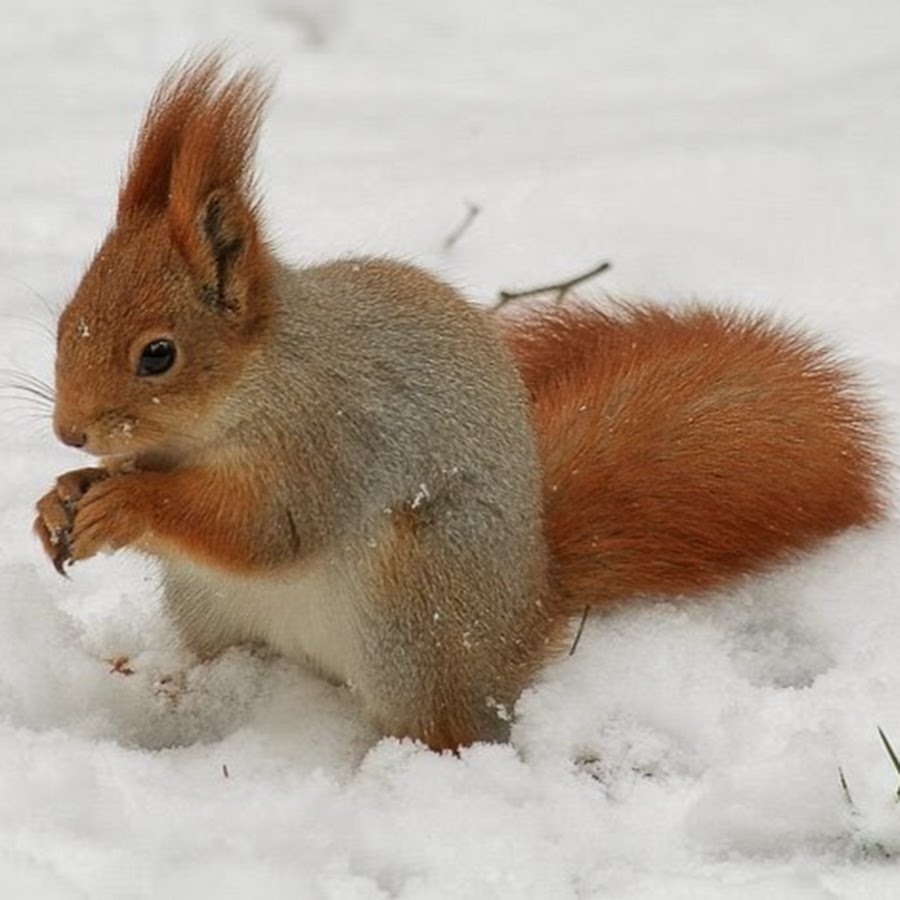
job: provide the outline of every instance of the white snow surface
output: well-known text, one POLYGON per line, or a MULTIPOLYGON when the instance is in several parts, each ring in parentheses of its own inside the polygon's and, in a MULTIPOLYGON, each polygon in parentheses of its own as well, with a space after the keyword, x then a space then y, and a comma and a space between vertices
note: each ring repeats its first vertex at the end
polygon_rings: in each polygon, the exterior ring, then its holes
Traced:
MULTIPOLYGON (((47 417, 3 388, 0 410, 0 892, 2 898, 618 898, 895 898, 900 896, 898 778, 877 734, 879 725, 900 749, 900 522, 840 537, 821 552, 711 598, 640 602, 590 621, 575 655, 551 666, 516 706, 512 743, 439 756, 411 742, 378 738, 345 691, 292 664, 235 651, 201 666, 176 649, 150 564, 126 553, 91 560, 60 580, 30 532, 34 501, 59 473, 85 461, 53 440, 47 417), (133 674, 111 671, 126 656, 133 674)), ((896 428, 900 397, 900 5, 884 0, 672 0, 454 0, 186 0, 176 3, 0 0, 0 367, 52 380, 53 322, 111 221, 118 178, 145 103, 165 68, 189 50, 227 43, 238 63, 263 64, 278 82, 258 157, 271 234, 283 256, 302 263, 355 252, 397 254, 435 269, 482 302, 499 290, 555 280, 610 258, 615 267, 590 289, 675 303, 694 297, 772 312, 815 329, 857 359, 896 428), (472 202, 483 212, 449 252, 442 244, 472 202)))

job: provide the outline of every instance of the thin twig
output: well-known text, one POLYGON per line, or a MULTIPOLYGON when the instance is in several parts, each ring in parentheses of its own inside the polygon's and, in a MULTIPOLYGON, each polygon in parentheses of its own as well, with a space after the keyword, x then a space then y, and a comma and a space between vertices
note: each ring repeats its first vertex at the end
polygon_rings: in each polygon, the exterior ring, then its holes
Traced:
POLYGON ((851 809, 855 808, 846 778, 843 769, 839 765, 838 770, 840 782, 844 795, 848 805, 851 809))
POLYGON ((443 243, 443 249, 448 252, 458 241, 469 228, 477 217, 481 212, 481 207, 471 202, 466 203, 467 210, 464 217, 457 227, 448 234, 443 243))
POLYGON ((498 300, 495 306, 495 310, 509 301, 553 292, 557 292, 557 302, 560 302, 571 289, 609 270, 611 266, 611 262, 605 261, 585 272, 564 281, 527 289, 515 291, 501 290, 498 295, 498 300))
POLYGON ((121 655, 104 661, 110 666, 110 674, 118 674, 126 676, 130 676, 135 674, 135 669, 132 667, 130 658, 126 655, 121 655))
MULTIPOLYGON (((886 750, 890 758, 896 772, 900 776, 900 762, 894 750, 885 734, 881 728, 877 727, 878 732, 886 750)), ((900 786, 896 791, 898 798, 900 798, 900 786)))
POLYGON ((569 656, 574 655, 582 635, 589 613, 589 606, 585 606, 578 628, 569 652, 569 656))

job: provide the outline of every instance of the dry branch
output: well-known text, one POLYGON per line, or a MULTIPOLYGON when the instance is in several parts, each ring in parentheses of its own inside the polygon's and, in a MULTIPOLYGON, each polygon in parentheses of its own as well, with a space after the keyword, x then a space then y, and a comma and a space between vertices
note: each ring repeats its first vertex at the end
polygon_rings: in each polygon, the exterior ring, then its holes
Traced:
POLYGON ((574 655, 581 638, 589 613, 591 607, 585 606, 580 622, 568 655, 570 656, 574 655))
POLYGON ((591 269, 567 280, 517 291, 501 290, 498 295, 498 300, 494 308, 498 308, 510 301, 553 292, 557 294, 557 302, 560 302, 571 289, 605 272, 611 268, 611 262, 604 261, 591 269))
POLYGON ((476 203, 466 202, 467 211, 461 222, 448 234, 443 243, 443 249, 448 252, 459 240, 469 228, 480 213, 482 209, 476 203))

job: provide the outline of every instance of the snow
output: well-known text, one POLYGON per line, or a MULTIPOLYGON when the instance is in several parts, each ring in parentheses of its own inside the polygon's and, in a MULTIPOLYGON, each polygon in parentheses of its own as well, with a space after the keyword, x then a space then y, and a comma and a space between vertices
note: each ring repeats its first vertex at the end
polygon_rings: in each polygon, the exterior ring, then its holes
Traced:
MULTIPOLYGON (((439 756, 408 742, 377 739, 345 691, 285 662, 234 651, 201 666, 176 651, 148 563, 125 554, 89 561, 60 580, 30 534, 33 503, 57 474, 85 461, 53 440, 37 400, 26 405, 3 386, 0 416, 0 896, 15 898, 670 898, 886 898, 900 896, 898 781, 875 728, 900 745, 899 520, 842 537, 806 560, 706 599, 639 603, 589 622, 575 655, 551 666, 518 703, 512 743, 439 756)), ((482 301, 508 289, 564 278, 609 258, 614 264, 595 289, 672 301, 695 297, 772 311, 815 328, 859 361, 896 427, 900 404, 900 288, 895 261, 900 238, 900 5, 884 2, 751 0, 436 2, 420 0, 193 0, 172 4, 2 0, 0 140, 0 367, 51 379, 54 318, 111 221, 117 178, 145 103, 165 67, 191 48, 228 42, 240 63, 262 63, 278 80, 259 156, 272 236, 285 256, 303 262, 356 252, 391 253, 436 269, 482 301), (470 205, 482 211, 449 251, 443 245, 470 205)))

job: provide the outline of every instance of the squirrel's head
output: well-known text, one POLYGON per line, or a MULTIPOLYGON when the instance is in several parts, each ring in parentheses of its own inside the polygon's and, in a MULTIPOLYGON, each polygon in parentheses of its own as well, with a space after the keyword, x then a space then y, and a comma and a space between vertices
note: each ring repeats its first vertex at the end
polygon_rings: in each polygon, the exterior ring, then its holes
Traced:
POLYGON ((96 455, 111 457, 174 456, 215 436, 227 395, 263 342, 271 316, 272 258, 261 235, 251 164, 267 90, 254 72, 245 72, 223 82, 219 57, 213 56, 175 69, 165 78, 151 101, 120 191, 115 223, 58 322, 54 427, 60 440, 96 455))

